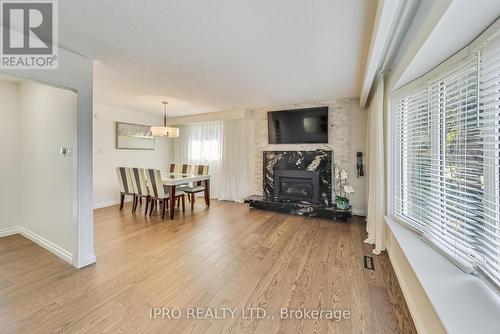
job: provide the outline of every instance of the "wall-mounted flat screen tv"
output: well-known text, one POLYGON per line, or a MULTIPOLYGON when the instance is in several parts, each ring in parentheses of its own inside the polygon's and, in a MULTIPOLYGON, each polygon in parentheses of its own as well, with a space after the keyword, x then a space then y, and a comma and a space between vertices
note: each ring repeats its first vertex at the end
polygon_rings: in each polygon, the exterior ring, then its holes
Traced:
POLYGON ((317 143, 328 143, 328 106, 320 107, 300 109, 276 111, 268 113, 268 132, 269 144, 294 144, 317 143))

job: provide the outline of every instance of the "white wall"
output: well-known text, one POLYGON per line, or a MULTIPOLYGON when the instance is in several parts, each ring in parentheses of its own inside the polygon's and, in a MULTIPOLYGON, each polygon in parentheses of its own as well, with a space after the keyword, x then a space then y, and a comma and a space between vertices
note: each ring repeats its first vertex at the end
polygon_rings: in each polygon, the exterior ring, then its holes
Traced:
POLYGON ((168 125, 179 125, 191 123, 202 122, 216 121, 238 119, 243 119, 253 117, 253 112, 249 110, 243 109, 239 109, 235 110, 231 110, 198 114, 168 118, 168 125))
POLYGON ((348 173, 349 173, 349 183, 353 186, 355 193, 351 200, 351 204, 353 208, 353 213, 357 215, 366 215, 367 201, 366 195, 367 191, 366 182, 367 184, 368 166, 366 156, 366 150, 367 118, 368 114, 367 110, 360 109, 358 99, 351 100, 350 113, 350 128, 349 133, 350 147, 348 173), (357 177, 357 166, 356 153, 361 151, 363 154, 363 167, 365 176, 357 177))
POLYGON ((72 254, 76 238, 73 227, 77 219, 75 210, 77 197, 76 192, 76 160, 74 156, 63 157, 59 151, 61 146, 76 147, 76 128, 77 94, 71 91, 35 83, 24 82, 19 84, 19 101, 21 157, 20 163, 21 177, 21 198, 24 200, 21 221, 24 228, 66 251, 68 254, 72 254))
POLYGON ((20 148, 19 141, 19 121, 17 95, 18 88, 16 83, 0 79, 0 155, 2 159, 0 170, 0 237, 2 233, 9 234, 5 230, 18 225, 20 218, 18 201, 20 193, 20 171, 19 152, 20 148))
POLYGON ((0 192, 0 236, 20 233, 52 251, 67 261, 72 263, 77 239, 75 228, 77 224, 76 160, 75 156, 63 157, 58 153, 61 146, 70 146, 76 148, 77 131, 76 127, 77 105, 77 94, 71 91, 15 78, 0 80, 0 112, 2 128, 0 142, 0 152, 6 158, 2 163, 0 178, 2 185, 0 192))
POLYGON ((134 167, 155 168, 163 170, 167 169, 169 159, 168 154, 168 139, 160 138, 156 138, 155 145, 155 150, 117 150, 115 147, 115 121, 147 125, 161 125, 163 122, 162 115, 159 115, 103 105, 95 104, 94 110, 94 208, 101 207, 117 204, 119 201, 119 191, 118 182, 116 174, 116 167, 122 166, 129 167, 134 167))

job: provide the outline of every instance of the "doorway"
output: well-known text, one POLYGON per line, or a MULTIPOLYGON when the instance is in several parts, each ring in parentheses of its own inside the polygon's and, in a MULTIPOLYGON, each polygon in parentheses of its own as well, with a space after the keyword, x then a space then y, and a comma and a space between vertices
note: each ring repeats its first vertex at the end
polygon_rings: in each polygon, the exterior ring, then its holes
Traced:
POLYGON ((76 158, 77 128, 77 92, 38 83, 34 81, 7 76, 0 76, 0 155, 3 159, 0 176, 0 236, 6 237, 18 234, 40 245, 71 264, 77 244, 77 162, 76 158))

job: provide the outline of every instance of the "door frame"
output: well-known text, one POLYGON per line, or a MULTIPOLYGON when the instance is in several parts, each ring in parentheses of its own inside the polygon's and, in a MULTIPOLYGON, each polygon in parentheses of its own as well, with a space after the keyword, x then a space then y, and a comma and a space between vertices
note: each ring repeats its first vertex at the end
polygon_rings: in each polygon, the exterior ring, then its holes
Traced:
POLYGON ((73 209, 76 217, 75 227, 76 235, 72 236, 76 242, 73 251, 72 263, 77 269, 96 262, 96 257, 94 251, 93 226, 93 149, 92 145, 93 137, 93 62, 90 58, 59 48, 59 68, 50 70, 37 69, 29 70, 10 70, 0 69, 0 73, 33 81, 43 84, 77 92, 77 110, 76 167, 75 179, 76 199, 73 209))

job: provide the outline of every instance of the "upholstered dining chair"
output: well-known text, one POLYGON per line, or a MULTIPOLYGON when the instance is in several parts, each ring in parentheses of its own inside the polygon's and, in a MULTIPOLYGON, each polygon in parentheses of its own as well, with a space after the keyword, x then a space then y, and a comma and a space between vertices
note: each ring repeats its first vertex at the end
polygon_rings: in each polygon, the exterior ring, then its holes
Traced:
MULTIPOLYGON (((153 209, 156 205, 157 200, 161 204, 162 210, 162 219, 164 219, 166 210, 168 209, 168 200, 170 199, 169 188, 162 183, 161 174, 160 170, 154 169, 146 169, 146 178, 148 183, 151 202, 150 207, 150 212, 149 214, 151 217, 153 209)), ((185 192, 176 190, 175 197, 174 199, 181 199, 182 203, 182 207, 183 213, 185 210, 185 192)))
POLYGON ((124 205, 125 196, 132 196, 134 205, 136 200, 136 196, 133 185, 131 175, 131 169, 127 167, 117 167, 116 169, 118 178, 120 193, 120 210, 122 210, 124 205))
MULTIPOLYGON (((169 173, 176 174, 192 174, 193 165, 187 164, 179 164, 171 163, 169 166, 169 173)), ((186 187, 188 186, 192 186, 192 184, 182 184, 178 186, 177 185, 177 190, 182 190, 186 187)), ((180 197, 177 201, 177 207, 181 206, 180 205, 180 197)), ((190 200, 190 197, 188 197, 188 200, 190 200)))
POLYGON ((176 169, 176 165, 175 163, 171 163, 170 165, 169 163, 168 172, 171 173, 175 173, 176 169))
MULTIPOLYGON (((188 185, 182 188, 182 191, 188 194, 188 199, 190 200, 191 204, 191 210, 195 209, 194 208, 195 198, 195 194, 201 192, 205 191, 205 186, 201 185, 203 181, 199 181, 192 184, 188 185)), ((209 166, 207 165, 196 165, 192 166, 192 173, 198 175, 208 175, 209 173, 209 166)))
POLYGON ((188 164, 178 164, 172 163, 170 164, 169 165, 169 170, 168 168, 169 173, 176 174, 188 174, 192 173, 192 166, 188 164))
POLYGON ((138 202, 144 198, 146 202, 145 215, 147 214, 150 200, 150 195, 149 190, 146 179, 145 168, 131 168, 131 176, 134 192, 136 195, 136 199, 133 206, 132 212, 136 212, 138 202))

